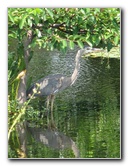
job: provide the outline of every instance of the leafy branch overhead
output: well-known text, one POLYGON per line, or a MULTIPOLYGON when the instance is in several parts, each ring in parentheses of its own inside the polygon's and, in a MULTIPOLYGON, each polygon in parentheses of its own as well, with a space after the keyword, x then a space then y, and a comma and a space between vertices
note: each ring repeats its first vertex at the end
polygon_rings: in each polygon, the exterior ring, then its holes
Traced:
POLYGON ((78 44, 81 49, 84 45, 86 43, 92 46, 96 46, 109 49, 108 51, 113 47, 119 45, 120 41, 120 8, 8 8, 9 30, 9 37, 17 38, 22 41, 23 37, 26 36, 28 30, 33 30, 34 37, 30 47, 34 47, 35 45, 39 45, 39 47, 48 48, 46 49, 52 50, 56 48, 63 51, 67 49, 68 45, 72 49, 74 48, 74 44, 78 44))

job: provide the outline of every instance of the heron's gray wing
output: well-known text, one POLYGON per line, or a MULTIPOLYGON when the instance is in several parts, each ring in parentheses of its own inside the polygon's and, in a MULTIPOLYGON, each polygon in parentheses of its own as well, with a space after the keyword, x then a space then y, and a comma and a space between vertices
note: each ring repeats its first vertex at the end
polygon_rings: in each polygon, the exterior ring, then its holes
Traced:
POLYGON ((32 95, 34 90, 36 90, 36 92, 34 96, 47 96, 51 94, 54 94, 68 87, 69 85, 70 87, 71 82, 71 78, 69 77, 67 77, 61 74, 54 74, 56 75, 52 75, 46 76, 46 77, 39 80, 30 87, 27 93, 32 95))

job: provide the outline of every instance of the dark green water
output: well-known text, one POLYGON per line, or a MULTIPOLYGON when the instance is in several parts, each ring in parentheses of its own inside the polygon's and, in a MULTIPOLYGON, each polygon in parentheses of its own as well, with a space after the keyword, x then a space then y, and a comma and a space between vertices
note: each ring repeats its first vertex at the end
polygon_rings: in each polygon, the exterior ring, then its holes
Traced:
MULTIPOLYGON (((51 116, 49 111, 49 116, 46 116, 46 110, 45 99, 41 100, 35 99, 31 102, 30 107, 27 112, 27 117, 29 122, 29 126, 28 130, 30 131, 29 136, 28 134, 29 139, 27 147, 28 149, 28 158, 73 158, 77 157, 82 158, 120 158, 121 145, 120 144, 120 59, 110 59, 92 58, 81 58, 81 65, 78 78, 76 82, 72 86, 58 94, 56 96, 54 104, 53 118, 54 122, 51 122, 51 116), (33 107, 35 111, 31 111, 31 107, 33 107), (109 63, 110 68, 107 67, 109 63)), ((43 50, 36 50, 36 55, 32 60, 29 67, 28 78, 32 77, 32 82, 36 81, 36 80, 49 74, 61 73, 67 75, 73 74, 74 66, 74 60, 77 50, 67 52, 67 55, 63 55, 58 52, 46 52, 43 50)))

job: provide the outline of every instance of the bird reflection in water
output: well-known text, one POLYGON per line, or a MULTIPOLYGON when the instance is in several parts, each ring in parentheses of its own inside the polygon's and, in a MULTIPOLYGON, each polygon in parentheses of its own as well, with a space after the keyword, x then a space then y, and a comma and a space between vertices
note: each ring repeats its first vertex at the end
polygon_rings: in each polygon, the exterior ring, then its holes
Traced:
POLYGON ((67 136, 62 132, 58 131, 58 130, 55 126, 56 126, 54 121, 54 126, 53 125, 53 120, 52 118, 52 123, 49 123, 47 129, 45 127, 45 129, 43 128, 29 127, 29 123, 27 123, 26 128, 27 128, 27 132, 29 132, 36 141, 43 144, 43 145, 47 145, 46 146, 55 150, 57 150, 61 153, 61 157, 59 156, 60 158, 64 158, 64 156, 62 154, 63 151, 67 149, 71 149, 72 150, 75 157, 76 158, 80 158, 80 155, 79 150, 76 144, 71 138, 67 136))

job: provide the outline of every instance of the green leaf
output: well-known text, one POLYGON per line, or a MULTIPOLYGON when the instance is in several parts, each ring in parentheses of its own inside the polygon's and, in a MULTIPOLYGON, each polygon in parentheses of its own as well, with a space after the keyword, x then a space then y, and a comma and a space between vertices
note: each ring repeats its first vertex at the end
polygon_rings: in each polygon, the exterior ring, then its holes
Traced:
POLYGON ((86 40, 87 44, 91 47, 92 47, 92 43, 88 40, 86 40))
POLYGON ((28 48, 34 48, 36 46, 36 42, 35 41, 33 42, 30 44, 29 44, 28 48))
POLYGON ((8 37, 17 38, 17 35, 13 33, 14 34, 9 34, 8 37))
POLYGON ((39 19, 38 16, 33 16, 34 18, 35 23, 38 24, 39 23, 39 19))
POLYGON ((63 46, 62 45, 63 48, 67 47, 67 41, 66 40, 62 40, 63 46))
POLYGON ((69 42, 70 49, 74 49, 74 42, 72 41, 69 42))
POLYGON ((54 47, 52 43, 50 46, 50 50, 53 51, 54 47))
POLYGON ((52 34, 53 32, 51 28, 50 27, 47 31, 48 34, 52 34))
POLYGON ((110 51, 112 47, 112 43, 109 41, 107 44, 107 51, 109 52, 110 51))
POLYGON ((42 11, 42 9, 38 8, 35 9, 37 14, 40 14, 42 11))
POLYGON ((118 45, 119 40, 119 36, 116 36, 114 39, 114 44, 117 45, 118 45))
POLYGON ((50 10, 52 9, 46 8, 45 9, 51 17, 52 19, 53 17, 53 12, 50 10))
POLYGON ((25 23, 27 15, 23 15, 23 16, 19 24, 19 28, 22 29, 25 23))
POLYGON ((78 35, 74 35, 73 38, 75 40, 80 38, 80 36, 78 35))
POLYGON ((81 13, 85 15, 85 13, 84 9, 79 10, 81 11, 81 13))
POLYGON ((86 12, 89 13, 91 9, 90 8, 86 8, 86 12))
POLYGON ((28 24, 31 28, 32 26, 32 20, 30 19, 28 19, 28 24))
POLYGON ((109 34, 105 34, 104 37, 106 39, 110 38, 112 35, 110 32, 109 34))
POLYGON ((36 29, 37 36, 39 37, 43 36, 41 34, 41 31, 38 29, 36 29))
POLYGON ((102 8, 95 8, 95 11, 99 13, 101 9, 102 8))
POLYGON ((100 38, 98 36, 95 41, 96 47, 100 42, 100 38))
POLYGON ((80 41, 77 41, 78 44, 80 48, 83 48, 84 47, 83 42, 79 40, 80 41))
POLYGON ((36 17, 37 13, 36 8, 34 11, 33 9, 33 13, 36 17))
POLYGON ((9 13, 9 15, 8 15, 10 20, 14 23, 14 19, 12 15, 9 13))

